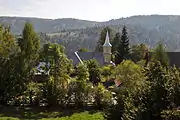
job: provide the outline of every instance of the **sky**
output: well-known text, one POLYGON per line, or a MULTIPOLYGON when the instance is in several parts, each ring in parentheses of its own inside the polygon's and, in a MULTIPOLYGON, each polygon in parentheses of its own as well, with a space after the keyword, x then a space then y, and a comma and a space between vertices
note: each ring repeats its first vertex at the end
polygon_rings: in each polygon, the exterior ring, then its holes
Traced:
POLYGON ((154 14, 167 15, 180 15, 180 0, 0 0, 0 16, 10 16, 29 17, 48 18, 52 19, 63 18, 74 18, 86 20, 97 21, 106 21, 112 19, 117 19, 123 17, 127 17, 137 15, 150 15, 154 14))

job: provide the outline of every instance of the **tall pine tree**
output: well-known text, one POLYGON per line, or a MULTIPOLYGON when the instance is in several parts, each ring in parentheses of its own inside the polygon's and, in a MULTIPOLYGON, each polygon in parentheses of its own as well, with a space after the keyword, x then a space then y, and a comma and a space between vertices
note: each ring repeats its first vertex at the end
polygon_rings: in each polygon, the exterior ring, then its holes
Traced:
POLYGON ((129 40, 127 31, 125 26, 124 25, 122 32, 122 34, 120 42, 118 45, 116 54, 115 55, 115 62, 116 64, 120 64, 124 59, 128 59, 129 57, 130 49, 129 44, 129 40))

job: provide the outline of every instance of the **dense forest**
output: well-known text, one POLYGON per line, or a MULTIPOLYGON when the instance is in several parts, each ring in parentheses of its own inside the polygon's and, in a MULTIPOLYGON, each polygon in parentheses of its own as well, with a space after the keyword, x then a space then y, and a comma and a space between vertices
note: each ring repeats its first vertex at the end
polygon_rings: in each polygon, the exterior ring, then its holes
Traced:
POLYGON ((180 38, 179 33, 180 35, 180 16, 162 15, 153 15, 149 16, 133 16, 133 17, 117 19, 104 22, 87 21, 83 20, 73 19, 68 18, 66 19, 54 19, 56 20, 48 19, 31 18, 11 17, 0 17, 0 23, 4 25, 11 25, 11 33, 20 35, 24 25, 27 21, 33 24, 36 32, 44 36, 48 35, 47 36, 44 42, 61 43, 66 44, 67 51, 73 51, 77 50, 81 47, 89 49, 90 51, 94 51, 101 31, 104 27, 108 26, 114 30, 114 34, 112 36, 117 32, 122 30, 123 25, 126 25, 128 31, 131 44, 143 43, 147 44, 151 47, 155 47, 158 42, 161 41, 166 45, 168 51, 179 51, 180 44, 179 40, 180 38))
MULTIPOLYGON (((73 115, 72 118, 62 118, 62 120, 75 119, 81 119, 85 118, 95 120, 176 120, 180 120, 180 115, 179 108, 180 104, 179 100, 180 96, 180 72, 179 68, 169 66, 168 58, 166 53, 166 49, 163 43, 159 42, 154 48, 150 48, 145 44, 136 44, 132 46, 130 44, 130 34, 127 29, 127 26, 123 26, 122 32, 117 32, 112 40, 113 48, 112 47, 113 60, 117 65, 110 65, 100 66, 96 60, 89 60, 74 66, 72 65, 72 61, 68 59, 63 46, 55 43, 48 43, 44 44, 40 43, 40 37, 34 30, 32 24, 26 23, 22 32, 22 36, 17 38, 10 32, 10 28, 6 27, 0 26, 0 104, 0 118, 15 117, 14 119, 31 119, 39 119, 43 117, 53 118, 62 117, 66 112, 68 110, 75 113, 81 111, 89 111, 90 115, 86 113, 73 115), (42 117, 36 116, 37 113, 29 111, 40 109, 46 111, 51 110, 51 114, 55 107, 59 109, 52 115, 46 117, 41 110, 39 113, 42 117), (38 70, 39 63, 44 63, 38 70), (59 113, 60 107, 63 114, 59 113), (153 54, 149 55, 149 51, 153 52, 153 54)), ((102 30, 97 45, 96 50, 101 51, 107 29, 111 35, 112 32, 111 28, 107 27, 102 30)))

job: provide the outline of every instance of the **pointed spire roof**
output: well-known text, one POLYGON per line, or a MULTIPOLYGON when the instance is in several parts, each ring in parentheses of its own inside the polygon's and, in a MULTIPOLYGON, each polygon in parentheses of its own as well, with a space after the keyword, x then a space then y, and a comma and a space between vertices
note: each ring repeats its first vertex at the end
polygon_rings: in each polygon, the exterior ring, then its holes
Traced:
POLYGON ((109 38, 109 34, 107 30, 105 42, 103 46, 109 47, 107 46, 112 47, 112 45, 110 43, 109 38))

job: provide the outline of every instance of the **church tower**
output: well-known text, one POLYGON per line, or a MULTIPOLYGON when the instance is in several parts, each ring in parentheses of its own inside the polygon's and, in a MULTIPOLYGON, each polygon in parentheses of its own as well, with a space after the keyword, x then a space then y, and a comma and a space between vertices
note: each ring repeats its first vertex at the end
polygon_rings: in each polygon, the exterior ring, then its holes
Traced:
POLYGON ((107 30, 105 42, 103 46, 103 52, 105 63, 110 63, 111 61, 111 51, 112 45, 110 43, 109 38, 109 34, 107 30))

